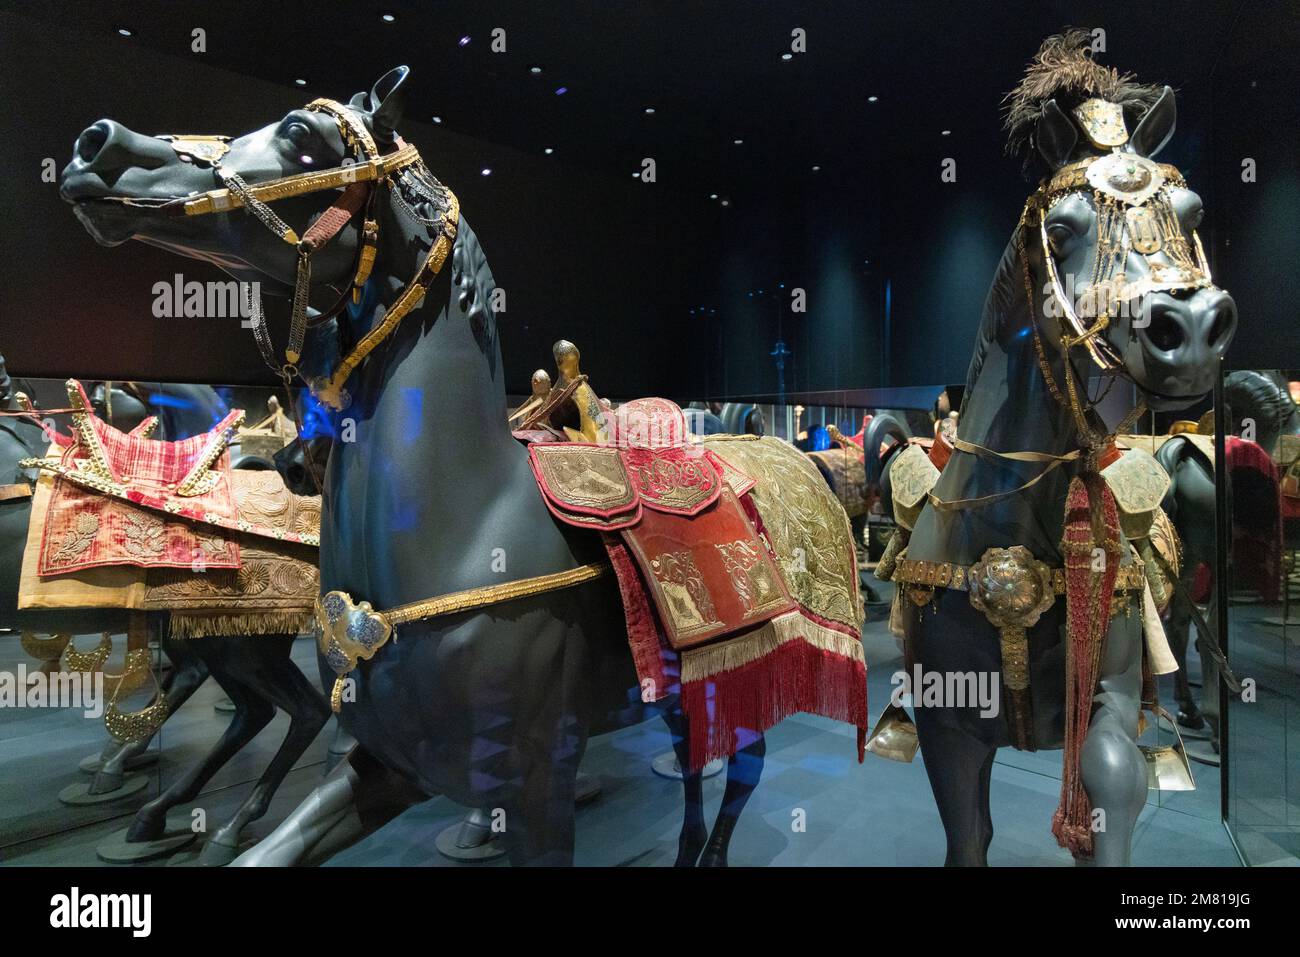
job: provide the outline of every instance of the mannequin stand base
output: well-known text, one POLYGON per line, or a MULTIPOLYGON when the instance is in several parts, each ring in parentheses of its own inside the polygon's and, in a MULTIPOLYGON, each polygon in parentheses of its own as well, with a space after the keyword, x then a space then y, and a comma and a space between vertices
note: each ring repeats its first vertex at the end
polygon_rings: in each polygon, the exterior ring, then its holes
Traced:
MULTIPOLYGON (((673 780, 682 780, 682 772, 675 753, 671 751, 657 757, 652 763, 652 770, 656 775, 673 780)), ((702 771, 702 777, 706 779, 721 773, 726 762, 720 758, 706 764, 702 771)))
POLYGON ((163 837, 151 841, 131 842, 126 841, 127 827, 115 832, 97 846, 96 853, 100 860, 110 863, 130 864, 153 860, 169 856, 181 850, 196 840, 198 835, 188 828, 167 831, 163 837))
MULTIPOLYGON (((435 847, 445 857, 463 863, 485 863, 498 859, 506 854, 506 849, 499 833, 494 833, 492 829, 493 819, 489 812, 479 809, 470 812, 458 823, 444 829, 435 839, 435 847)), ((602 791, 601 781, 596 775, 579 772, 575 782, 575 806, 581 806, 595 800, 602 791)))
POLYGON ((150 776, 145 774, 126 775, 121 787, 111 792, 96 794, 90 793, 91 782, 83 782, 70 785, 61 790, 58 795, 58 800, 65 805, 74 806, 94 806, 127 799, 138 794, 146 788, 150 780, 150 776))

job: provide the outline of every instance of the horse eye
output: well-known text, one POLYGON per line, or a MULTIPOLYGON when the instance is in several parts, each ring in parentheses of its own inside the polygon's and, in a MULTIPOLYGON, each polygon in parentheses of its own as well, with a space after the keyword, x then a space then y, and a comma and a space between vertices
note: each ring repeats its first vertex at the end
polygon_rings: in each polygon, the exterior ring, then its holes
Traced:
POLYGON ((308 141, 311 135, 311 130, 306 124, 299 122, 294 122, 289 125, 285 131, 284 135, 294 146, 302 146, 308 141))
POLYGON ((1074 236, 1074 232, 1069 226, 1058 223, 1047 226, 1047 231, 1048 239, 1054 253, 1060 255, 1064 245, 1074 236))

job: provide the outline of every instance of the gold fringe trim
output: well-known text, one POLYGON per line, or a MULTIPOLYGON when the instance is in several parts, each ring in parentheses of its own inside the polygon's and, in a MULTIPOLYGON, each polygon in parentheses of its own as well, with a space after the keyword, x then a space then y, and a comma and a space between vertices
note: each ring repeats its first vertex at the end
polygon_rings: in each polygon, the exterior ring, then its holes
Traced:
POLYGON ((254 636, 284 634, 300 634, 310 629, 314 619, 312 610, 291 612, 251 612, 235 614, 189 614, 173 612, 170 618, 170 637, 177 639, 199 638, 219 636, 254 636))
POLYGON ((681 681, 686 682, 699 681, 747 665, 772 653, 789 640, 802 640, 820 650, 865 663, 865 656, 860 639, 826 627, 807 618, 797 610, 777 617, 750 633, 706 646, 700 649, 683 651, 681 657, 681 681))

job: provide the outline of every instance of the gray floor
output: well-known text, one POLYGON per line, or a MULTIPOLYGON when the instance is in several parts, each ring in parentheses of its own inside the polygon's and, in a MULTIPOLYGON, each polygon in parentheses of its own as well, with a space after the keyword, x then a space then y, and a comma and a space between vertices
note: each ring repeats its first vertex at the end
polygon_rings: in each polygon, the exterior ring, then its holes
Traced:
MULTIPOLYGON (((870 756, 862 767, 855 762, 853 730, 819 718, 797 715, 770 732, 764 777, 737 829, 731 848, 732 865, 939 865, 944 857, 943 834, 920 757, 910 766, 870 756), (802 832, 791 826, 797 812, 807 824, 802 832)), ((0 863, 95 865, 95 846, 126 825, 141 799, 91 811, 63 807, 55 797, 62 786, 86 778, 75 765, 102 745, 103 727, 76 715, 45 711, 0 716, 0 863)), ((652 774, 649 762, 670 748, 664 724, 653 721, 592 741, 582 769, 600 778, 602 795, 578 812, 576 861, 584 866, 661 866, 673 861, 681 812, 680 785, 652 774)), ((992 799, 995 833, 989 859, 995 865, 1071 865, 1071 855, 1057 847, 1049 831, 1060 788, 1060 752, 1024 753, 1003 749, 993 770, 992 799)), ((1180 794, 1153 792, 1138 824, 1133 863, 1154 866, 1233 866, 1240 861, 1220 821, 1218 769, 1194 765, 1199 790, 1180 794)), ((458 866, 440 856, 433 845, 436 834, 462 817, 464 809, 440 797, 413 808, 331 862, 340 865, 458 866)), ((212 709, 220 692, 209 682, 166 726, 162 763, 146 794, 212 746, 227 720, 212 709)), ((198 803, 215 822, 236 808, 283 735, 286 719, 282 716, 216 779, 198 803)), ((247 831, 253 838, 267 831, 297 804, 320 778, 332 724, 289 776, 264 820, 247 831)), ((869 689, 873 718, 888 700, 890 676, 900 663, 897 647, 880 620, 868 624, 869 689)), ((718 776, 705 784, 710 814, 715 813, 724 783, 718 776)), ((315 674, 312 646, 300 641, 294 656, 309 674, 315 674)), ((9 642, 18 656, 17 639, 0 635, 0 667, 10 667, 9 642)), ((193 851, 171 858, 172 867, 193 863, 193 851)), ((181 808, 176 821, 189 819, 181 808)))

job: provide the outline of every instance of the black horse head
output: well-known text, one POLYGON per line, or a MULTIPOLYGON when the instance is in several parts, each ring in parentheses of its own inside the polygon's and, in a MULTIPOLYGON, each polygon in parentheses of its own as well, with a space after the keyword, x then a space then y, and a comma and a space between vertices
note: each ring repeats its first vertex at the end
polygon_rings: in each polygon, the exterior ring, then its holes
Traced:
POLYGON ((1202 202, 1173 167, 1153 161, 1175 131, 1175 98, 1171 88, 1143 85, 1091 61, 1086 31, 1072 31, 1046 41, 1020 86, 1009 96, 1009 148, 1043 161, 1048 176, 1027 206, 1022 227, 1032 287, 1042 306, 1039 326, 1055 350, 1063 349, 1065 336, 1079 341, 1105 370, 1121 372, 1134 382, 1151 408, 1183 408, 1211 390, 1218 363, 1235 333, 1237 314, 1231 295, 1211 283, 1208 266, 1195 231, 1203 217, 1202 202))
MULTIPOLYGON (((290 112, 278 121, 237 138, 141 135, 110 119, 101 119, 79 134, 73 159, 64 170, 60 191, 92 236, 103 245, 116 245, 134 238, 185 256, 211 262, 242 281, 259 281, 267 293, 290 295, 298 257, 294 246, 266 228, 243 207, 201 216, 185 215, 184 201, 227 186, 221 175, 233 173, 249 186, 300 174, 338 169, 364 160, 355 144, 345 142, 346 131, 333 113, 304 107, 290 112)), ((408 69, 400 66, 384 75, 368 93, 357 93, 346 108, 362 124, 380 150, 392 147, 408 69)), ((359 224, 355 221, 313 259, 313 282, 336 285, 344 281, 357 253, 359 224)), ((328 204, 310 193, 276 201, 275 211, 300 237, 328 204)))

